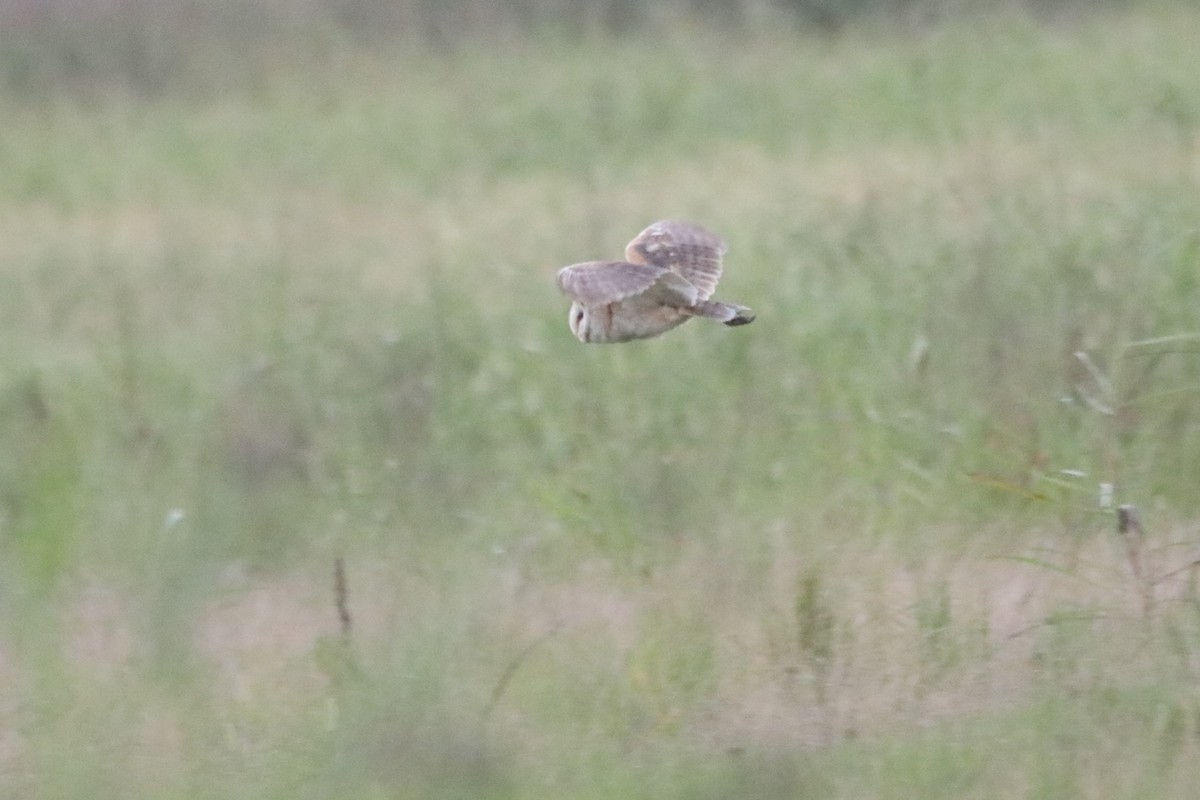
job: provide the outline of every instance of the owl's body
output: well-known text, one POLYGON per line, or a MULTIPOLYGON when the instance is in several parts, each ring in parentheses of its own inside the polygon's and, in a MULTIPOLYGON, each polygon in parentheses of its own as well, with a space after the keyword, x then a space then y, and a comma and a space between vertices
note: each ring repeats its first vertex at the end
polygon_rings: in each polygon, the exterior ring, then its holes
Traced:
POLYGON ((727 247, 722 239, 695 224, 675 221, 659 221, 642 231, 626 248, 626 261, 597 261, 571 265, 560 270, 557 277, 559 288, 573 300, 568 319, 572 332, 583 343, 613 343, 657 336, 696 316, 715 319, 731 326, 748 324, 755 316, 745 307, 709 300, 722 272, 721 261, 727 247))

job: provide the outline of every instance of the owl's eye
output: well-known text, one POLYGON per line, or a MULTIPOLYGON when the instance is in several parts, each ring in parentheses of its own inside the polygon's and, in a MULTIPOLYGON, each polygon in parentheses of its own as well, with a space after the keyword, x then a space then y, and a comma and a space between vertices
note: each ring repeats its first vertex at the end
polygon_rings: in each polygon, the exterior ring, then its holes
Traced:
POLYGON ((584 311, 581 309, 576 311, 574 319, 574 324, 577 326, 581 324, 584 317, 584 311))

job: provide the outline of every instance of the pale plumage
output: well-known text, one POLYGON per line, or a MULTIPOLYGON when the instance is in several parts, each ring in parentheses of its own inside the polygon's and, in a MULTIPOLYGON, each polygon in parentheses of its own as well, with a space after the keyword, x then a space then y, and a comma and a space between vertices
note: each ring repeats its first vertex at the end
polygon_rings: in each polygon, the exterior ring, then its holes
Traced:
POLYGON ((749 308, 709 300, 722 274, 722 258, 727 249, 725 242, 718 236, 693 223, 666 220, 652 224, 631 241, 625 251, 626 261, 592 261, 564 267, 557 274, 558 287, 573 300, 569 315, 569 327, 580 341, 586 343, 620 342, 656 336, 696 316, 715 319, 731 326, 747 324, 755 319, 749 308))

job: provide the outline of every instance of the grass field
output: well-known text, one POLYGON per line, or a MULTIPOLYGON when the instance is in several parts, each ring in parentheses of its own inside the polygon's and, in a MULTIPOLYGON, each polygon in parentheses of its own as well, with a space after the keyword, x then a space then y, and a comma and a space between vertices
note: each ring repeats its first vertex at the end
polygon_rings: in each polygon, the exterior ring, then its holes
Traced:
POLYGON ((1200 10, 1164 3, 1036 19, 1012 10, 892 29, 870 18, 831 37, 763 26, 729 36, 695 23, 633 37, 494 41, 448 53, 341 47, 177 91, 134 92, 117 81, 0 94, 0 796, 52 798, 1193 798, 1200 773, 1200 293, 1200 10), (743 329, 694 322, 657 340, 603 348, 574 341, 552 275, 560 264, 619 255, 631 235, 658 217, 694 218, 730 241, 721 297, 754 307, 759 320, 743 329), (1116 505, 1135 504, 1145 531, 1117 535, 1116 505), (340 629, 334 571, 341 558, 350 631, 340 629))

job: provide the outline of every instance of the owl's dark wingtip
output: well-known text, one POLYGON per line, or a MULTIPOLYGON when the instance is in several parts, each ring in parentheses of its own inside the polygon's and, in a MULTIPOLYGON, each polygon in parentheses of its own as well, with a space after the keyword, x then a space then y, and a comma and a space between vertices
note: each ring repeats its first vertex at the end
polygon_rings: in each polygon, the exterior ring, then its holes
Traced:
POLYGON ((756 315, 748 309, 739 309, 735 316, 723 323, 728 326, 733 327, 749 324, 756 319, 756 315))

